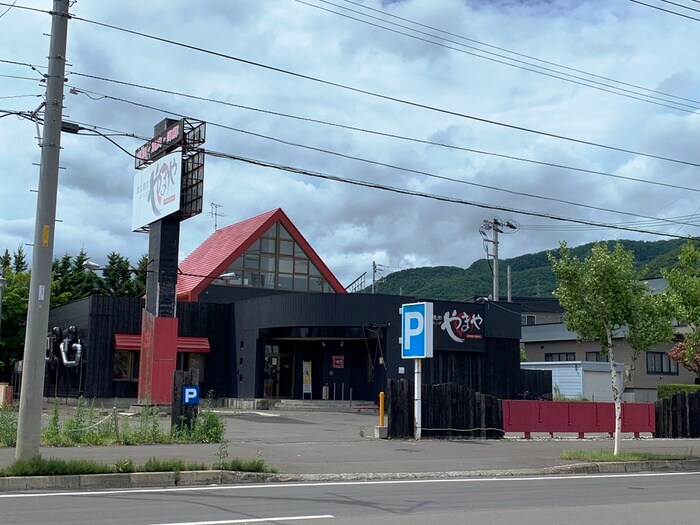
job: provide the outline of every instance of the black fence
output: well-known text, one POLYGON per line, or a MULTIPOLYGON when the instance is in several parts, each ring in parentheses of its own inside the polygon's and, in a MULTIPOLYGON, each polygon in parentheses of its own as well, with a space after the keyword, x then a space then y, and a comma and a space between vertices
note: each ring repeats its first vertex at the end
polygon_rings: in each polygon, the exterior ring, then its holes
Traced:
POLYGON ((655 405, 656 427, 655 437, 660 438, 700 438, 700 392, 690 393, 682 392, 673 396, 657 401, 655 405))
MULTIPOLYGON (((421 392, 422 437, 461 439, 497 439, 503 437, 502 410, 500 399, 476 392, 456 383, 444 383, 435 385, 423 385, 421 392)), ((392 438, 414 438, 414 383, 404 379, 396 380, 388 380, 388 435, 392 438)))

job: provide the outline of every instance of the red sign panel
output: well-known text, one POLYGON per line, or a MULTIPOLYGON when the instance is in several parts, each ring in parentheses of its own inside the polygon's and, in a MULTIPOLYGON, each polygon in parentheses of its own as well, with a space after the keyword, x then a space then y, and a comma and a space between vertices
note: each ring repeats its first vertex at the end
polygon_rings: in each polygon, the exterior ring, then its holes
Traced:
POLYGON ((343 369, 344 367, 344 356, 332 356, 332 368, 337 369, 343 369))

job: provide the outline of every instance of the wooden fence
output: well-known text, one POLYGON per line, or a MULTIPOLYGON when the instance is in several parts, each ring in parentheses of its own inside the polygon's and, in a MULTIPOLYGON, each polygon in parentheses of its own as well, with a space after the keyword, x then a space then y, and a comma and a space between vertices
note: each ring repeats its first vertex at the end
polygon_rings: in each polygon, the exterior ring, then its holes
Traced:
MULTIPOLYGON (((445 383, 434 385, 422 385, 422 436, 438 438, 484 439, 497 439, 503 436, 501 400, 476 392, 456 383, 445 383)), ((398 380, 388 380, 388 436, 394 438, 412 438, 414 434, 413 382, 404 379, 398 380)))
POLYGON ((700 438, 700 392, 690 393, 682 392, 673 396, 657 401, 655 406, 656 414, 656 428, 655 437, 662 438, 700 438))

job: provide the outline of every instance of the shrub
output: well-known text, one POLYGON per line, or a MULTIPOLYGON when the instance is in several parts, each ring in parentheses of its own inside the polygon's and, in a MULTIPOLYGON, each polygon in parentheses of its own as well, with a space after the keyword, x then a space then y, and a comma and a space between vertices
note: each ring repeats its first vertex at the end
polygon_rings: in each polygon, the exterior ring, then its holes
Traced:
POLYGON ((186 463, 181 459, 174 459, 162 460, 155 458, 150 458, 140 470, 147 472, 176 472, 196 470, 207 470, 207 467, 202 463, 186 463))
POLYGON ((16 445, 17 433, 17 414, 11 407, 0 409, 0 446, 6 446, 13 447, 16 445))
POLYGON ((658 386, 657 393, 658 399, 663 399, 677 394, 683 392, 690 393, 694 393, 700 391, 700 385, 680 384, 663 384, 658 386))
POLYGON ((53 458, 43 459, 40 455, 28 460, 17 460, 12 465, 0 470, 0 475, 11 476, 63 475, 86 474, 101 474, 114 472, 112 467, 89 460, 81 459, 66 460, 53 458))

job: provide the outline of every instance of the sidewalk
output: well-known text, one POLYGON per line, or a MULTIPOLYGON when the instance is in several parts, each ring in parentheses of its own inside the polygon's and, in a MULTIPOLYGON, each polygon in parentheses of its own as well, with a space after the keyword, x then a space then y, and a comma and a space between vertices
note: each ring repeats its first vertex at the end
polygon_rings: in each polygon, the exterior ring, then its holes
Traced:
MULTIPOLYGON (((501 475, 523 472, 535 473, 552 472, 590 471, 590 465, 573 468, 578 462, 559 459, 565 449, 591 450, 611 450, 614 442, 606 435, 579 440, 574 437, 537 438, 525 441, 518 436, 508 436, 501 440, 465 440, 459 441, 437 440, 379 440, 372 437, 379 418, 374 414, 341 412, 302 412, 217 410, 227 422, 228 458, 252 459, 259 456, 286 475, 301 479, 300 475, 336 475, 386 476, 399 477, 451 473, 465 477, 475 473, 501 475)), ((188 462, 199 462, 210 465, 216 461, 221 452, 219 444, 108 446, 94 447, 42 448, 41 453, 44 458, 88 458, 109 464, 128 457, 138 466, 153 457, 163 459, 180 458, 188 462)), ((629 436, 623 440, 621 447, 623 451, 639 451, 684 455, 699 454, 700 440, 657 440, 649 438, 633 439, 629 436)), ((14 448, 0 448, 0 466, 7 466, 14 461, 14 448)), ((700 470, 700 460, 684 463, 673 468, 700 470)), ((627 469, 643 470, 643 465, 627 465, 627 469)), ((668 466, 657 465, 652 468, 672 468, 668 466)))

